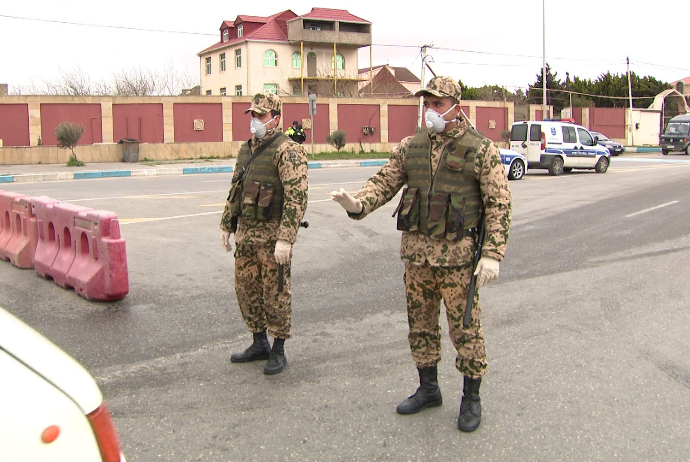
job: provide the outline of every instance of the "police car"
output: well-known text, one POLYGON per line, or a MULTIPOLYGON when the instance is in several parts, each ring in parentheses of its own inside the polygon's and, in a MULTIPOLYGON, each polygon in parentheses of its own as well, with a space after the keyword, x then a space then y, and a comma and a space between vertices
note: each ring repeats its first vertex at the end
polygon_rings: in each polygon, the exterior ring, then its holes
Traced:
POLYGON ((516 122, 511 126, 510 149, 522 154, 526 157, 529 168, 547 169, 551 175, 557 175, 577 169, 592 169, 599 173, 605 173, 610 165, 610 152, 606 147, 598 145, 595 137, 584 127, 569 121, 547 121, 530 121, 516 122))
POLYGON ((521 180, 527 171, 527 160, 524 155, 509 149, 500 148, 500 156, 505 168, 506 174, 509 180, 521 180))

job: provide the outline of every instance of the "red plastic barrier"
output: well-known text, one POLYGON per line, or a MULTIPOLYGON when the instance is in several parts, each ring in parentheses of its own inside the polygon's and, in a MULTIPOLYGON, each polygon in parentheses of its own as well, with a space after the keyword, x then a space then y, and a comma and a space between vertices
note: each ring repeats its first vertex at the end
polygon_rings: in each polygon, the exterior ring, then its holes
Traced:
POLYGON ((74 205, 67 203, 58 203, 53 205, 52 210, 48 218, 55 230, 58 251, 50 267, 48 274, 58 286, 65 288, 72 287, 67 281, 67 275, 71 266, 75 259, 76 255, 76 243, 74 229, 74 219, 82 212, 92 211, 93 209, 74 205))
POLYGON ((33 260, 38 238, 36 217, 32 214, 31 198, 27 196, 22 196, 14 199, 10 215, 12 235, 4 251, 6 255, 14 266, 24 269, 29 269, 33 268, 33 260))
POLYGON ((0 191, 0 259, 8 261, 10 257, 6 255, 5 251, 9 243, 12 238, 13 232, 12 222, 13 210, 12 204, 17 198, 26 196, 18 193, 7 191, 0 191))
POLYGON ((121 238, 118 218, 113 212, 89 210, 79 212, 77 216, 73 218, 72 238, 76 252, 74 260, 68 271, 66 281, 68 285, 73 287, 78 294, 90 300, 107 301, 118 300, 124 297, 129 291, 125 241, 121 238))
POLYGON ((34 270, 41 276, 45 278, 51 278, 51 267, 59 250, 58 240, 56 238, 56 232, 54 224, 51 220, 54 205, 60 202, 45 196, 31 198, 32 210, 37 222, 38 239, 34 256, 34 270))

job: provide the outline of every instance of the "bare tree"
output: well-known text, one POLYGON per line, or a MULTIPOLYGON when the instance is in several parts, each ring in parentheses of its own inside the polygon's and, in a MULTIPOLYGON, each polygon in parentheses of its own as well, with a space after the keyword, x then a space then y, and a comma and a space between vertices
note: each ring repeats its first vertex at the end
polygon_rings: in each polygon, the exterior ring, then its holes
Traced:
POLYGON ((60 68, 60 77, 56 82, 52 82, 45 80, 43 82, 47 94, 54 95, 60 95, 81 96, 93 94, 90 77, 81 68, 77 67, 78 68, 67 71, 60 68))
POLYGON ((168 63, 161 72, 139 67, 134 67, 114 73, 112 79, 92 82, 88 74, 79 68, 68 71, 60 70, 60 77, 54 81, 44 80, 40 86, 32 82, 27 86, 18 86, 13 89, 13 94, 24 95, 69 95, 73 96, 96 95, 138 96, 157 95, 171 96, 181 94, 184 88, 192 88, 199 83, 186 71, 179 71, 174 68, 172 63, 168 63))

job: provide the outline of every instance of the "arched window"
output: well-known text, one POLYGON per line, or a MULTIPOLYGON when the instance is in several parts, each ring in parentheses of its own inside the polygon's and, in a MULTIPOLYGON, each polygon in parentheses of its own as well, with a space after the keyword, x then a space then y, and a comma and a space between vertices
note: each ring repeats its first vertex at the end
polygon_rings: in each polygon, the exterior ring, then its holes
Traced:
POLYGON ((296 69, 300 69, 301 67, 301 56, 300 52, 294 52, 292 55, 292 68, 296 69))
POLYGON ((277 67, 277 55, 275 51, 269 49, 264 53, 263 57, 264 67, 277 67))
POLYGON ((337 53, 335 57, 332 60, 332 66, 337 70, 344 70, 345 68, 345 60, 343 55, 339 53, 337 53))

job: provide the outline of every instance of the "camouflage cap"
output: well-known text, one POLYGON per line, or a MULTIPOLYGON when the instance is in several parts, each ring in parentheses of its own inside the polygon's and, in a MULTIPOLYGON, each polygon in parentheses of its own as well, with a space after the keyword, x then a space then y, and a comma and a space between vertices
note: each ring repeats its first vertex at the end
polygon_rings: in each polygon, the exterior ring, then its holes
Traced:
POLYGON ((273 110, 280 113, 282 104, 278 96, 272 93, 257 93, 254 97, 252 101, 251 105, 245 112, 245 114, 253 111, 259 114, 264 114, 269 112, 273 110))
POLYGON ((461 99, 461 89, 458 82, 449 77, 438 76, 431 79, 427 84, 425 89, 420 90, 415 93, 416 97, 427 95, 430 95, 440 97, 451 97, 459 102, 461 99))

